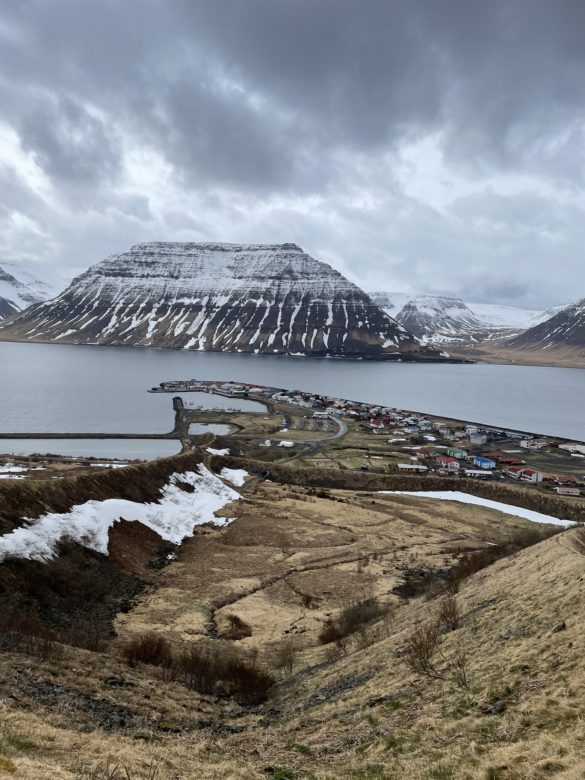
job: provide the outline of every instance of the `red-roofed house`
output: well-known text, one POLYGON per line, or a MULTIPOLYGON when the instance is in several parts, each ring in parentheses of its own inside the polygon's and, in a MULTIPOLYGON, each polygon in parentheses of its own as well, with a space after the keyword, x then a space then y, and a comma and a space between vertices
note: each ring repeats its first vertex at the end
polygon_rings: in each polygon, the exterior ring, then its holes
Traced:
POLYGON ((455 458, 444 455, 439 455, 434 458, 434 463, 439 467, 448 471, 453 472, 458 472, 460 467, 459 461, 455 458))
POLYGON ((566 486, 573 486, 577 484, 576 479, 570 476, 562 475, 556 475, 551 477, 551 481, 555 484, 561 486, 565 485, 566 486))
POLYGON ((523 469, 520 473, 520 480, 523 481, 535 483, 543 482, 543 476, 540 472, 530 469, 523 469))

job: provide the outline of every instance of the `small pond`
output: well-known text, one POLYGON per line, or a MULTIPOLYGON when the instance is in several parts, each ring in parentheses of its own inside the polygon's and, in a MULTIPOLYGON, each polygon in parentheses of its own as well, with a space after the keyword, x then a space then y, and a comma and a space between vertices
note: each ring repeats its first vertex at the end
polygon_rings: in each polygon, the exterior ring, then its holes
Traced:
POLYGON ((226 436, 231 432, 232 426, 225 424, 215 424, 193 423, 189 427, 189 434, 193 436, 196 435, 201 435, 207 433, 212 433, 219 436, 226 436))

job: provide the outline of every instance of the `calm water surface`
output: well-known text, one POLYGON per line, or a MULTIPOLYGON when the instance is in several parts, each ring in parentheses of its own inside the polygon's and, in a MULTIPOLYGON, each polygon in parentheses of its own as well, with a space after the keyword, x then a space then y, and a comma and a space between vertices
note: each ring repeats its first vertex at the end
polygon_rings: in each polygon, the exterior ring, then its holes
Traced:
MULTIPOLYGON (((192 378, 231 380, 288 387, 523 430, 585 440, 585 369, 486 365, 410 364, 358 361, 327 360, 88 346, 27 344, 0 342, 0 432, 164 432, 173 428, 172 395, 146 393, 146 389, 165 380, 192 378)), ((204 396, 207 406, 218 406, 218 397, 204 396)), ((196 396, 185 394, 186 402, 196 396)))
POLYGON ((213 433, 219 436, 224 436, 229 434, 232 429, 232 426, 220 424, 208 424, 194 423, 189 426, 189 435, 201 435, 205 433, 213 433))
POLYGON ((181 448, 180 442, 171 440, 125 439, 96 440, 88 439, 61 440, 45 439, 0 439, 0 452, 4 454, 19 455, 46 454, 79 457, 94 457, 106 459, 139 460, 146 460, 173 455, 179 452, 181 448))

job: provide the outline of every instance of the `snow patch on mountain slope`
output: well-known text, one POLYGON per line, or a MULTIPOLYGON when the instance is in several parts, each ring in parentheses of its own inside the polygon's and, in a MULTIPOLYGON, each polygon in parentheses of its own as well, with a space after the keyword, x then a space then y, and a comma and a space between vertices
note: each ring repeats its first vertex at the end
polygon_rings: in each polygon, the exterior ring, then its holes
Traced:
POLYGON ((200 463, 196 472, 173 474, 161 492, 161 497, 157 503, 142 503, 121 499, 110 499, 102 501, 90 501, 72 508, 68 513, 49 513, 34 521, 25 521, 26 525, 0 537, 0 560, 13 557, 42 561, 49 560, 55 556, 58 543, 65 540, 75 542, 104 555, 108 554, 109 529, 120 520, 137 521, 154 531, 163 539, 174 544, 180 544, 184 538, 192 535, 194 527, 206 523, 222 526, 232 521, 228 518, 218 518, 215 513, 232 501, 240 499, 240 495, 200 463), (192 487, 189 492, 181 488, 181 482, 192 487))

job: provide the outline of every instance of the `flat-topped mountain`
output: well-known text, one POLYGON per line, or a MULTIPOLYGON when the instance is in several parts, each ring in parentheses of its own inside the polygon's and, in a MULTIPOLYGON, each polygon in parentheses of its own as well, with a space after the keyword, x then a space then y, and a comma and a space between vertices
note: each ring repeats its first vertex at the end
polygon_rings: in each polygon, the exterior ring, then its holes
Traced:
MULTIPOLYGON (((317 261, 295 244, 249 245, 214 243, 156 243, 138 244, 125 253, 114 255, 95 265, 76 279, 56 299, 32 306, 3 325, 0 331, 1 337, 67 343, 149 346, 211 351, 377 358, 411 356, 421 348, 415 337, 385 313, 363 291, 325 263, 317 261)), ((423 350, 421 357, 431 356, 423 350)))

